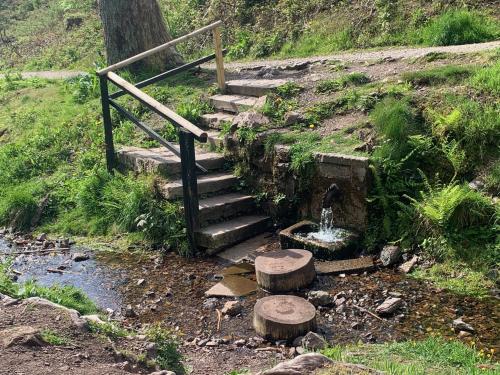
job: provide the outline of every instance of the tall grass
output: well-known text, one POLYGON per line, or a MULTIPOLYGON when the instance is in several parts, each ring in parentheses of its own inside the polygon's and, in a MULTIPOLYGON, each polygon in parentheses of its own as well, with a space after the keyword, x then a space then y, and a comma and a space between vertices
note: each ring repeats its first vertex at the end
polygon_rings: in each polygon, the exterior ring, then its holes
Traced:
POLYGON ((478 12, 462 9, 455 9, 446 12, 430 22, 417 33, 420 35, 419 41, 427 45, 437 46, 446 45, 455 45, 490 41, 496 39, 500 34, 500 26, 498 22, 493 20, 478 12))

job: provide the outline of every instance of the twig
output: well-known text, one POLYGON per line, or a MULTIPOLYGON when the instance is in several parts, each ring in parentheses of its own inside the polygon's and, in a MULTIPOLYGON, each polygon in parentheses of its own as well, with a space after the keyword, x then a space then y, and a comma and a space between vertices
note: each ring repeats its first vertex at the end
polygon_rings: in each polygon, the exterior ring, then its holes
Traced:
POLYGON ((265 351, 273 351, 280 352, 282 351, 281 348, 275 347, 266 347, 264 348, 258 348, 254 350, 257 351, 261 352, 265 351))
POLYGON ((357 305, 353 304, 352 305, 352 306, 366 313, 367 313, 372 316, 382 321, 386 321, 386 320, 377 315, 366 309, 357 305))
POLYGON ((220 331, 221 327, 222 313, 219 309, 216 309, 217 314, 218 318, 217 325, 217 331, 220 331))

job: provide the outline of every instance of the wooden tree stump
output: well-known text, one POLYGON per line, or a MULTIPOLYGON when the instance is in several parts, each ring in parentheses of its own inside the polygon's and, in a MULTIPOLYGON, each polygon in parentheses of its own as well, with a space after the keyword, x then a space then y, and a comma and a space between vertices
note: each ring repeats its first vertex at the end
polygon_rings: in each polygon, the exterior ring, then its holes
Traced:
POLYGON ((316 310, 314 306, 304 299, 296 296, 286 295, 275 295, 262 298, 257 301, 254 308, 254 315, 253 322, 254 328, 258 334, 267 339, 272 340, 292 340, 297 337, 304 335, 308 332, 316 330, 316 310))
POLYGON ((293 249, 270 252, 256 258, 255 263, 256 276, 258 284, 264 289, 272 293, 292 291, 308 285, 313 281, 316 275, 312 253, 306 250, 293 249))

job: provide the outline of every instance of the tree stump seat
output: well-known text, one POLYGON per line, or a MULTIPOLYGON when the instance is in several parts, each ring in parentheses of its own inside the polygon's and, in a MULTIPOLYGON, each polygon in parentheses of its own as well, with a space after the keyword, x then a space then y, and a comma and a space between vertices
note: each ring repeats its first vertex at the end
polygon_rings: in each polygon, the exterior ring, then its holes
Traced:
POLYGON ((298 249, 289 249, 270 252, 262 255, 256 258, 255 263, 256 276, 259 286, 272 293, 286 292, 299 289, 308 285, 313 281, 316 275, 312 253, 306 250, 298 249))
POLYGON ((272 340, 292 340, 307 333, 316 329, 316 309, 311 303, 300 297, 289 295, 273 295, 258 300, 255 305, 253 322, 254 328, 258 334, 267 339, 272 340))

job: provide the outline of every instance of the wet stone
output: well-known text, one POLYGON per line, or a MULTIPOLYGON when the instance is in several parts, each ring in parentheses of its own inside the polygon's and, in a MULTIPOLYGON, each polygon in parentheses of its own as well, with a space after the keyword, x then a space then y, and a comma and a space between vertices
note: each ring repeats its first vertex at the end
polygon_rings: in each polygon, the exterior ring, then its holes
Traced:
POLYGON ((459 319, 455 319, 452 324, 454 330, 457 331, 464 331, 474 333, 475 331, 475 329, 469 324, 463 321, 462 318, 457 318, 459 319))
POLYGON ((88 260, 90 258, 89 255, 85 254, 86 253, 81 253, 77 252, 72 255, 72 260, 76 262, 80 262, 88 260))
POLYGON ((394 298, 389 298, 387 299, 380 305, 376 308, 376 312, 379 314, 384 315, 388 315, 393 313, 403 305, 403 300, 400 298, 396 298, 392 297, 394 298))
POLYGON ((215 285, 204 293, 207 296, 234 297, 240 297, 248 295, 256 291, 257 289, 257 283, 253 281, 240 276, 231 275, 227 276, 220 282, 215 285))
POLYGON ((322 306, 328 306, 334 303, 332 296, 327 292, 325 291, 312 291, 308 293, 308 301, 312 303, 315 307, 322 306))
POLYGON ((229 301, 224 304, 224 306, 221 311, 223 315, 235 316, 239 314, 242 310, 243 307, 240 301, 229 301))

